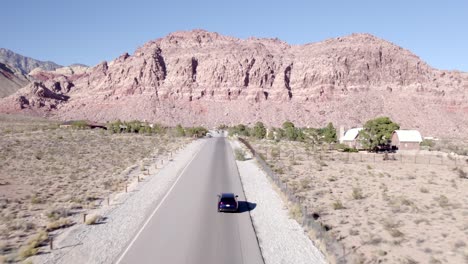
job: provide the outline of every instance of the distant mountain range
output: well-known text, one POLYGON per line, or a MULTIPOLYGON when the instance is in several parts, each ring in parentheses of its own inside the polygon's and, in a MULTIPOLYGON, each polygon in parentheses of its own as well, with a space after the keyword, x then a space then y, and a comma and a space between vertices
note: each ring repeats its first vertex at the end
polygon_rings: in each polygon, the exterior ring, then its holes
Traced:
POLYGON ((37 80, 13 95, 0 100, 0 112, 44 115, 63 120, 78 119, 88 119, 93 121, 126 120, 139 119, 171 125, 181 124, 187 126, 197 125, 214 126, 221 124, 231 125, 240 123, 253 125, 257 121, 262 121, 268 126, 278 126, 288 119, 300 126, 322 127, 329 122, 347 127, 362 126, 367 120, 380 116, 388 116, 405 128, 419 129, 424 136, 465 137, 468 130, 468 73, 434 69, 408 50, 369 34, 355 34, 303 45, 290 45, 278 39, 240 39, 200 30, 173 33, 145 44, 130 55, 126 53, 110 62, 103 62, 93 67, 29 73, 37 80))
POLYGON ((21 72, 19 69, 15 68, 3 63, 0 63, 0 99, 14 93, 20 88, 30 83, 29 77, 21 72))
POLYGON ((20 55, 8 49, 0 48, 0 98, 5 97, 13 93, 35 80, 30 74, 31 72, 50 71, 58 70, 75 72, 71 69, 80 68, 87 68, 87 66, 83 64, 73 64, 67 67, 65 67, 50 61, 42 61, 20 55))
POLYGON ((47 61, 42 61, 27 57, 23 56, 12 51, 4 48, 0 48, 0 62, 9 65, 9 66, 19 70, 22 74, 26 75, 34 69, 36 68, 40 68, 47 71, 56 70, 54 69, 64 67, 53 62, 47 61))

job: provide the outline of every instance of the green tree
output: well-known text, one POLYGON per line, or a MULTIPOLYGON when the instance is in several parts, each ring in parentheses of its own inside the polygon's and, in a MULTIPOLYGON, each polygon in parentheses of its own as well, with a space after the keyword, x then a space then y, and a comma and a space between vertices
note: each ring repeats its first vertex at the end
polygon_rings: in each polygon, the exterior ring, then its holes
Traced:
POLYGON ((240 125, 235 126, 230 129, 229 134, 232 135, 238 134, 240 136, 246 136, 246 137, 250 136, 249 128, 246 126, 242 124, 238 124, 240 125))
POLYGON ((283 123, 282 128, 284 129, 282 129, 284 133, 282 133, 284 138, 285 136, 289 141, 294 141, 299 140, 297 141, 302 141, 305 139, 305 135, 304 134, 300 128, 296 128, 294 124, 292 122, 288 121, 287 121, 283 123))
POLYGON ((259 139, 261 139, 265 138, 266 134, 266 129, 263 123, 261 122, 257 122, 254 127, 253 130, 253 136, 259 139))
POLYGON ((380 117, 367 121, 365 125, 364 124, 364 129, 359 132, 360 139, 362 144, 364 148, 375 151, 380 146, 386 145, 390 143, 392 133, 400 128, 398 124, 393 122, 389 117, 380 117))
POLYGON ((334 143, 337 141, 336 130, 332 123, 330 121, 326 127, 321 129, 321 135, 322 135, 325 142, 330 143, 334 143))

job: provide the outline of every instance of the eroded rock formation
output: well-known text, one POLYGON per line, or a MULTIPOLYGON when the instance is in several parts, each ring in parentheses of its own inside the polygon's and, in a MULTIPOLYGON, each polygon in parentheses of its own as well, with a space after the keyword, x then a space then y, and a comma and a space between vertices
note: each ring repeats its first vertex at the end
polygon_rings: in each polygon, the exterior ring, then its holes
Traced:
POLYGON ((141 119, 169 124, 202 125, 253 123, 259 120, 271 125, 279 125, 287 119, 303 126, 321 126, 330 121, 349 126, 360 125, 368 119, 381 115, 388 115, 405 127, 419 129, 427 135, 463 136, 463 131, 468 131, 468 73, 435 70, 407 50, 368 34, 357 34, 294 47, 276 39, 251 39, 243 40, 201 30, 188 32, 177 32, 145 44, 130 55, 126 53, 111 62, 104 62, 78 73, 37 72, 35 76, 42 81, 41 87, 53 93, 46 92, 43 96, 35 91, 36 84, 32 84, 12 96, 0 102, 0 112, 25 111, 48 114, 61 119, 88 119, 96 121, 104 121, 118 119, 141 119))

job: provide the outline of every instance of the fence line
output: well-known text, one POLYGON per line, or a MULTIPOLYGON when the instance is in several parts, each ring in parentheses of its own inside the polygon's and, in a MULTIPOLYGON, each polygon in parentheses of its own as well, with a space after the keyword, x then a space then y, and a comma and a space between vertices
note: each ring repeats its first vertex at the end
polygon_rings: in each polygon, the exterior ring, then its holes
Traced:
POLYGON ((252 147, 248 141, 242 138, 238 138, 251 152, 252 154, 257 160, 261 167, 268 176, 288 199, 288 201, 300 207, 302 215, 302 225, 306 230, 314 230, 316 238, 322 242, 329 257, 333 257, 336 263, 340 264, 351 263, 352 257, 349 253, 347 254, 343 245, 337 242, 337 240, 328 234, 328 230, 318 222, 314 216, 303 202, 301 198, 297 197, 290 189, 287 184, 282 182, 279 176, 273 172, 268 164, 263 159, 256 150, 252 147))
POLYGON ((449 154, 426 154, 416 153, 412 154, 396 153, 380 153, 360 152, 356 153, 333 151, 321 151, 315 152, 288 150, 281 150, 280 146, 270 148, 266 147, 256 153, 261 154, 266 159, 274 157, 288 157, 293 159, 300 157, 304 159, 314 157, 320 160, 330 161, 337 160, 344 162, 362 162, 383 163, 417 164, 434 165, 454 166, 459 167, 468 167, 468 156, 452 156, 449 154))

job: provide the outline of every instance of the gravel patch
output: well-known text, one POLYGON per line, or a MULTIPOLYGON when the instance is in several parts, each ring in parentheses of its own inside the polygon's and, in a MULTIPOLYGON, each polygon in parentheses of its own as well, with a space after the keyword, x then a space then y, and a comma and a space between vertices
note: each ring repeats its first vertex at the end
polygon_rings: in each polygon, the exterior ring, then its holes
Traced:
MULTIPOLYGON (((250 159, 245 161, 237 161, 237 164, 245 193, 246 198, 249 202, 256 203, 255 209, 250 212, 262 252, 266 264, 278 264, 293 263, 298 264, 323 263, 327 263, 323 254, 314 246, 312 242, 304 232, 303 228, 293 219, 289 217, 287 208, 280 196, 272 187, 265 174, 260 168, 254 159, 250 159)), ((241 148, 239 141, 230 141, 233 148, 241 148)))
POLYGON ((54 250, 45 252, 32 259, 34 263, 67 263, 71 264, 78 263, 114 263, 137 232, 149 215, 154 209, 186 165, 196 154, 206 141, 202 139, 191 143, 178 153, 174 155, 174 159, 167 158, 161 169, 161 160, 154 161, 150 170, 150 175, 141 183, 130 184, 128 193, 124 193, 115 198, 109 206, 104 206, 90 214, 102 215, 104 220, 94 225, 85 225, 81 223, 59 235, 54 240, 54 250))

